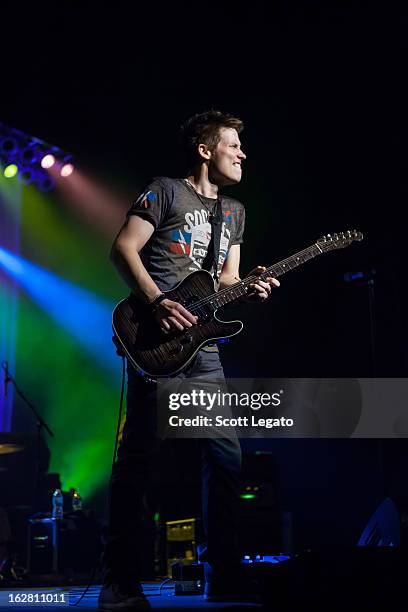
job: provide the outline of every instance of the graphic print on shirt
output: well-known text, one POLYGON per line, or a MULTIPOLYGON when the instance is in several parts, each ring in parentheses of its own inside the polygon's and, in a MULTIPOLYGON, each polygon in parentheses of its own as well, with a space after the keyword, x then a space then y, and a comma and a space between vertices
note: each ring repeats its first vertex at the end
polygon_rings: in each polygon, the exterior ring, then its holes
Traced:
MULTIPOLYGON (((171 244, 170 248, 171 252, 188 256, 191 260, 190 271, 194 271, 200 269, 207 252, 211 237, 211 226, 208 220, 208 211, 203 209, 199 210, 189 211, 185 213, 185 223, 182 229, 173 230, 171 236, 171 244)), ((231 233, 228 227, 225 219, 225 215, 223 215, 219 255, 218 270, 220 270, 225 260, 228 250, 231 233)))
POLYGON ((144 209, 148 209, 152 204, 157 202, 157 195, 153 192, 150 190, 143 192, 139 197, 134 204, 134 207, 144 209))

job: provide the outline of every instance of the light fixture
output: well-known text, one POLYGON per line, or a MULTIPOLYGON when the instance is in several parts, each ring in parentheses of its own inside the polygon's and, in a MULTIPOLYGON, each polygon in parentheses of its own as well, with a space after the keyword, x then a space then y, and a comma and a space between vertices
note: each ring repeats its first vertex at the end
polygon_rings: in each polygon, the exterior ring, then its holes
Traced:
POLYGON ((28 184, 34 181, 42 191, 51 191, 55 186, 55 179, 42 170, 50 170, 56 163, 59 176, 65 178, 71 175, 74 170, 71 155, 56 146, 1 123, 0 124, 0 160, 4 168, 4 176, 8 178, 18 175, 19 181, 24 184, 28 184))
POLYGON ((5 135, 4 137, 0 139, 0 150, 1 154, 5 155, 9 155, 13 154, 17 151, 18 145, 17 146, 17 141, 14 137, 5 135))
POLYGON ((54 155, 50 154, 47 154, 42 158, 41 163, 41 167, 45 169, 49 169, 50 168, 54 165, 56 160, 55 159, 54 155))
POLYGON ((66 177, 70 176, 73 172, 74 171, 74 167, 73 164, 69 163, 68 164, 64 164, 62 168, 61 167, 60 176, 62 177, 66 177))
POLYGON ((18 178, 19 182, 25 185, 32 183, 35 177, 35 172, 33 168, 29 168, 25 167, 26 168, 21 168, 18 173, 18 178))
POLYGON ((51 176, 44 172, 38 172, 36 178, 35 182, 40 190, 44 192, 48 192, 53 190, 55 186, 55 180, 51 176))
POLYGON ((6 178, 11 178, 15 177, 18 172, 18 168, 16 164, 10 164, 6 166, 3 173, 6 178))
POLYGON ((34 164, 40 161, 44 154, 43 150, 35 141, 31 141, 22 151, 20 157, 22 164, 25 165, 34 164))

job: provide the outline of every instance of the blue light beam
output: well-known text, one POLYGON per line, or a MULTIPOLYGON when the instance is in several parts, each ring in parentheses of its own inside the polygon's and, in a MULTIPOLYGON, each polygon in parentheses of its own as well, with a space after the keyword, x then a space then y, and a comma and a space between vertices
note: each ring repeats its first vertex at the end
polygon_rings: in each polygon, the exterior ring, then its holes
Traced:
POLYGON ((36 304, 40 307, 59 325, 75 338, 78 343, 103 367, 112 370, 118 371, 118 358, 111 340, 112 334, 111 316, 114 305, 96 296, 89 291, 61 278, 54 274, 0 247, 0 267, 10 275, 36 304))

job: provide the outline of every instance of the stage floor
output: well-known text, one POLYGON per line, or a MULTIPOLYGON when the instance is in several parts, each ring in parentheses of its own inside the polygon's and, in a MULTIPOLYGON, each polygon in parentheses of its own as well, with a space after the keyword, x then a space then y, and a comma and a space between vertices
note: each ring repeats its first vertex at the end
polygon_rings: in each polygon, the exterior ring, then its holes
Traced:
MULTIPOLYGON (((286 586, 279 596, 279 583, 269 578, 264 582, 264 604, 243 602, 206 602, 201 595, 174 595, 174 582, 153 581, 141 583, 153 611, 199 610, 204 609, 213 612, 223 611, 254 612, 344 612, 351 606, 360 612, 408 612, 405 590, 393 583, 384 585, 385 589, 376 591, 375 585, 384 579, 373 574, 361 590, 353 591, 347 583, 328 590, 324 588, 323 578, 316 575, 311 588, 308 588, 306 582, 293 579, 286 586)), ((18 610, 31 611, 47 610, 53 612, 68 610, 94 611, 98 609, 98 598, 101 588, 100 584, 94 584, 86 590, 86 583, 65 585, 61 582, 52 586, 28 586, 0 588, 0 610, 9 612, 18 610), (25 593, 25 601, 21 600, 25 593), (43 599, 48 597, 48 603, 43 599)), ((363 570, 357 575, 360 580, 363 570)))
MULTIPOLYGON (((90 587, 83 598, 79 601, 86 587, 82 586, 58 587, 36 587, 16 589, 15 587, 7 589, 0 589, 0 611, 22 610, 26 611, 35 610, 47 610, 51 612, 61 612, 68 609, 89 610, 93 611, 98 609, 97 603, 101 585, 95 585, 90 587), (47 594, 50 601, 51 596, 59 601, 64 600, 63 603, 45 603, 11 602, 18 593, 29 593, 37 596, 38 601, 44 600, 47 594)), ((234 602, 212 603, 204 601, 203 597, 199 595, 189 596, 190 595, 174 596, 173 584, 164 584, 160 590, 161 582, 144 582, 143 588, 153 610, 164 610, 168 612, 180 610, 188 610, 205 609, 213 612, 229 610, 239 610, 240 612, 262 610, 262 605, 253 603, 240 603, 234 602)))

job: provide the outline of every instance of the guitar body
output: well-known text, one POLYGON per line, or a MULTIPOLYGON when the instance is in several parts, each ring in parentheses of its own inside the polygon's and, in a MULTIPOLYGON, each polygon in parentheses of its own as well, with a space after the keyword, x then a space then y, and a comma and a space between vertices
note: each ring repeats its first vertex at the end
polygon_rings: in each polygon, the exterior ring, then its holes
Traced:
POLYGON ((191 273, 170 291, 164 292, 167 298, 180 303, 188 309, 206 297, 208 302, 200 307, 196 306, 194 313, 198 316, 198 323, 185 330, 168 333, 164 333, 151 313, 149 307, 140 302, 133 294, 119 303, 114 309, 112 319, 113 330, 120 344, 134 368, 148 377, 155 378, 173 376, 182 371, 192 360, 200 349, 209 342, 236 335, 243 329, 242 321, 223 322, 216 317, 216 311, 209 300, 214 293, 214 283, 210 273, 204 270, 200 270, 191 273))
POLYGON ((242 321, 223 322, 216 317, 217 309, 229 303, 233 303, 245 295, 254 280, 280 276, 290 270, 323 253, 348 246, 353 241, 361 241, 363 237, 362 233, 356 230, 346 232, 324 236, 305 249, 267 268, 262 274, 250 275, 231 286, 215 293, 214 283, 210 273, 205 270, 192 272, 172 290, 164 293, 167 298, 180 303, 198 317, 198 323, 185 330, 164 333, 151 313, 149 307, 140 302, 132 295, 120 302, 113 311, 113 330, 116 336, 115 341, 125 353, 133 367, 148 377, 155 378, 174 376, 186 368, 200 349, 211 341, 236 335, 243 329, 242 321))

